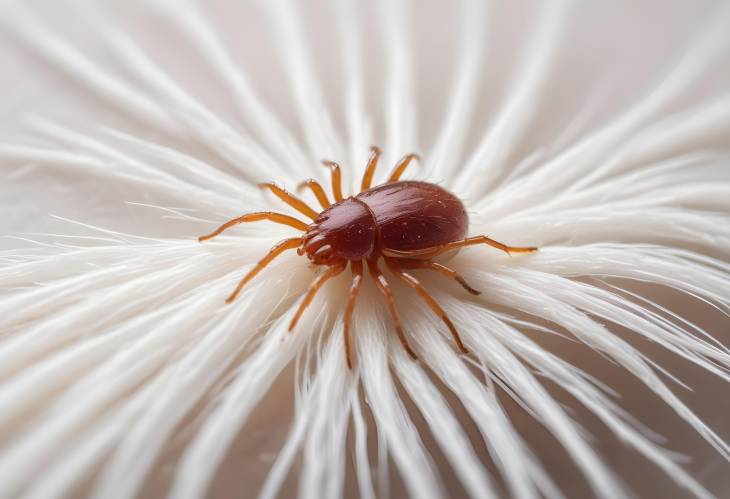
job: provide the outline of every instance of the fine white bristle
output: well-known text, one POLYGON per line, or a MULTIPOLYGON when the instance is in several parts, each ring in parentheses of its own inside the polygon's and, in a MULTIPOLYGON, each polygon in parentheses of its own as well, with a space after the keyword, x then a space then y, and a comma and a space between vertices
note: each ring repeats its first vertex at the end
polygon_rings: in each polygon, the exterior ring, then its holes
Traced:
POLYGON ((0 114, 0 166, 3 170, 0 269, 0 499, 74 497, 289 497, 434 498, 688 496, 711 498, 726 490, 730 448, 725 413, 690 390, 726 398, 730 373, 730 345, 725 334, 730 316, 730 104, 728 68, 730 10, 724 5, 651 13, 663 27, 661 48, 637 27, 633 2, 588 7, 572 2, 515 2, 509 8, 474 0, 447 7, 407 1, 301 3, 285 0, 249 4, 156 0, 129 7, 115 2, 6 3, 0 19, 1 55, 27 79, 11 76, 0 114), (405 153, 420 153, 423 165, 405 175, 445 186, 465 200, 471 231, 514 245, 538 246, 539 252, 509 256, 487 246, 464 249, 449 262, 481 295, 468 295, 454 280, 414 271, 454 323, 471 354, 460 355, 443 321, 413 292, 386 271, 409 342, 421 360, 413 362, 396 338, 389 309, 367 273, 351 322, 354 369, 348 370, 343 344, 343 311, 352 277, 349 270, 326 284, 291 332, 288 326, 318 270, 291 250, 275 260, 228 305, 225 301, 237 283, 278 240, 299 235, 293 228, 268 223, 244 224, 211 241, 196 241, 226 220, 251 211, 275 210, 309 221, 256 186, 271 179, 292 191, 304 178, 316 178, 331 193, 325 158, 342 164, 345 196, 357 187, 373 142, 384 148, 376 181, 405 153), (615 45, 599 33, 607 23, 636 40, 615 45), (612 62, 590 65, 585 50, 612 62), (575 111, 554 119, 562 105, 575 111))

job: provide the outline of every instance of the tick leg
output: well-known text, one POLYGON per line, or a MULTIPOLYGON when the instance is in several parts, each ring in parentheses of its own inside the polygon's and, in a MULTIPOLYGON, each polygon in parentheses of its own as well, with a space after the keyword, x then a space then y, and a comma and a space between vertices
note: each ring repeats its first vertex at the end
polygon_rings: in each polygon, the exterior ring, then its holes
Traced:
POLYGON ((403 347, 412 359, 417 360, 417 356, 408 343, 407 339, 402 328, 398 312, 396 307, 391 288, 379 268, 376 260, 368 260, 368 268, 378 287, 385 297, 389 307, 394 323, 397 334, 403 347))
POLYGON ((264 220, 268 220, 273 222, 290 226, 303 231, 307 230, 307 224, 293 217, 283 214, 272 212, 256 212, 243 215, 243 216, 230 220, 208 235, 200 236, 197 241, 201 242, 213 238, 229 228, 242 223, 264 220))
POLYGON ((259 184, 259 188, 269 189, 280 199, 301 213, 314 220, 317 217, 318 213, 311 208, 303 201, 284 189, 271 182, 259 184))
POLYGON ((302 238, 290 238, 282 241, 278 243, 268 252, 266 256, 259 261, 254 268, 250 270, 240 282, 234 291, 226 300, 227 303, 231 303, 236 297, 244 286, 264 268, 280 254, 287 250, 296 248, 302 244, 303 240, 302 238))
POLYGON ((449 243, 436 247, 435 252, 430 256, 435 256, 459 248, 480 244, 486 244, 501 250, 509 254, 514 253, 528 253, 537 251, 538 247, 513 247, 494 240, 484 235, 467 238, 463 240, 449 243))
POLYGON ((377 146, 372 146, 371 149, 372 152, 367 164, 366 169, 363 176, 361 184, 361 191, 365 191, 370 189, 372 181, 377 165, 379 158, 381 154, 381 150, 377 146))
POLYGON ((470 286, 462 276, 452 269, 444 265, 427 260, 410 259, 410 260, 399 259, 398 262, 401 268, 410 269, 425 269, 437 272, 458 282, 465 290, 474 295, 480 295, 481 292, 470 286))
POLYGON ((319 203, 323 209, 327 209, 331 205, 323 188, 316 180, 312 179, 308 179, 299 184, 298 189, 300 191, 307 187, 313 192, 319 203))
POLYGON ((398 181, 413 159, 420 160, 420 157, 416 154, 408 154, 401 159, 395 166, 393 171, 390 176, 388 182, 390 183, 398 181))
POLYGON ((344 315, 344 346, 348 368, 352 369, 352 361, 350 341, 350 324, 356 301, 363 279, 363 265, 361 261, 354 261, 350 263, 353 277, 349 293, 349 296, 344 315))
POLYGON ((346 264, 339 264, 329 268, 326 272, 319 276, 312 284, 309 288, 305 297, 299 306, 296 313, 289 326, 289 331, 292 331, 298 322, 306 308, 310 305, 319 289, 330 279, 341 273, 345 268, 346 264))
POLYGON ((386 263, 392 272, 396 275, 407 285, 414 289, 428 305, 431 309, 446 325, 449 329, 459 349, 463 353, 468 353, 468 349, 463 344, 457 330, 445 312, 435 300, 415 277, 409 274, 400 268, 397 260, 386 258, 386 263))
POLYGON ((329 168, 331 172, 331 182, 333 194, 336 202, 339 202, 343 200, 342 190, 341 183, 341 173, 340 168, 338 164, 332 161, 322 161, 323 165, 329 168))

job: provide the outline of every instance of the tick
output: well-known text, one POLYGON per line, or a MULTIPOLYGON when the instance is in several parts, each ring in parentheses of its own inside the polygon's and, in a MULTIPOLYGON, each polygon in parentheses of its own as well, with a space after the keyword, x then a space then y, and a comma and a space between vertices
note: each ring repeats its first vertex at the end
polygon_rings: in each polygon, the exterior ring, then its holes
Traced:
POLYGON ((371 188, 371 183, 382 151, 373 146, 361 183, 361 193, 343 198, 339 165, 328 160, 322 163, 331 170, 331 183, 335 203, 331 204, 322 186, 314 179, 307 180, 299 186, 311 190, 323 209, 318 212, 289 192, 273 183, 264 183, 259 186, 268 189, 284 202, 311 220, 309 224, 289 215, 269 211, 250 213, 228 221, 210 234, 198 238, 200 242, 213 238, 237 224, 265 220, 290 226, 301 231, 303 236, 283 240, 274 246, 242 279, 225 302, 231 303, 246 284, 279 255, 288 250, 296 249, 299 256, 306 255, 312 263, 327 267, 310 286, 288 328, 292 330, 321 287, 330 279, 342 273, 349 265, 353 274, 344 316, 344 346, 348 367, 352 368, 350 337, 350 324, 358 293, 361 287, 365 265, 387 302, 399 340, 410 357, 418 359, 404 333, 391 288, 379 266, 381 257, 394 275, 417 292, 430 308, 447 326, 461 353, 468 353, 454 325, 436 301, 409 270, 424 269, 436 272, 454 280, 471 294, 479 295, 455 270, 432 260, 440 255, 471 245, 486 244, 509 253, 526 253, 536 251, 536 247, 512 247, 482 235, 467 237, 468 217, 463 204, 457 197, 437 185, 420 181, 400 181, 400 177, 417 155, 409 153, 396 164, 387 182, 371 188))

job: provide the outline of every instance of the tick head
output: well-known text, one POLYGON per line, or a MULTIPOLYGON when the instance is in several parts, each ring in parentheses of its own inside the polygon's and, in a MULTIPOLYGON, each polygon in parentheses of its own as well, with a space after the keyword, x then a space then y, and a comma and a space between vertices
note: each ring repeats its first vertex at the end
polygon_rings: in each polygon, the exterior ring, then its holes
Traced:
POLYGON ((319 265, 332 265, 340 263, 344 260, 361 260, 370 254, 375 244, 376 230, 374 219, 364 204, 352 199, 348 198, 324 210, 308 227, 304 235, 300 253, 306 254, 313 263, 319 265))

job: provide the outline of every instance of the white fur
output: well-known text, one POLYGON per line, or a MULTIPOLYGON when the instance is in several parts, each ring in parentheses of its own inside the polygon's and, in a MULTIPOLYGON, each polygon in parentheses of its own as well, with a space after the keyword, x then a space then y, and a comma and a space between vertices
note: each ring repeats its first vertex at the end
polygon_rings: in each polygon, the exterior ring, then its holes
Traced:
POLYGON ((564 36, 577 7, 569 2, 547 3, 529 23, 535 26, 495 118, 481 121, 474 111, 481 82, 485 20, 495 14, 481 2, 460 2, 458 48, 437 138, 422 151, 428 172, 467 199, 472 233, 488 233, 497 239, 542 247, 535 255, 509 257, 482 246, 462 251, 452 262, 484 295, 471 299, 451 282, 419 273, 460 330, 473 357, 458 356, 439 319, 399 283, 393 283, 407 331, 422 363, 410 360, 393 337, 388 310, 368 276, 355 312, 353 347, 358 367, 348 371, 342 348, 342 313, 349 271, 321 291, 293 334, 286 327, 314 273, 295 253, 282 256, 247 286, 232 306, 222 302, 244 273, 274 242, 294 233, 281 226, 244 226, 202 246, 192 237, 241 212, 271 208, 271 199, 261 196, 254 182, 273 178, 291 186, 307 176, 327 180, 320 157, 358 165, 345 171, 345 191, 356 184, 373 136, 385 137, 385 164, 418 147, 417 46, 412 14, 416 3, 381 1, 373 10, 377 23, 366 32, 357 19, 364 4, 333 1, 332 55, 312 54, 299 3, 283 0, 260 3, 278 52, 301 132, 294 131, 272 111, 201 3, 155 1, 146 8, 185 36, 229 94, 242 122, 230 123, 210 109, 105 11, 91 14, 98 23, 98 37, 123 71, 111 70, 15 3, 0 24, 11 37, 154 135, 123 127, 85 130, 30 112, 26 124, 32 140, 2 140, 1 167, 91 178, 141 193, 130 205, 184 224, 191 237, 142 236, 66 220, 57 222, 70 234, 14 233, 19 248, 0 251, 0 497, 64 497, 86 482, 95 498, 139 496, 171 441, 185 445, 171 472, 170 498, 204 498, 235 439, 250 429, 252 415, 289 364, 296 371, 295 410, 288 435, 263 484, 245 484, 248 493, 273 499, 294 472, 300 498, 338 498, 347 490, 357 490, 362 498, 387 497, 391 473, 397 472, 411 497, 436 498, 448 496, 434 455, 441 455, 469 497, 501 497, 500 481, 514 497, 561 497, 563 493, 511 419, 497 393, 507 394, 557 441, 599 498, 630 492, 598 452, 579 422, 547 391, 545 378, 572 396, 616 436, 696 497, 712 497, 700 479, 687 471, 604 383, 536 343, 525 330, 565 335, 590 347, 633 375, 714 448, 720 459, 730 460, 730 446, 672 388, 684 382, 614 331, 619 326, 698 366, 719 383, 730 381, 730 352, 725 340, 624 286, 628 282, 673 289, 726 317, 730 314, 730 174, 726 130, 730 123, 730 99, 720 94, 671 112, 666 110, 728 48, 728 11, 722 8, 640 100, 589 130, 581 115, 549 145, 513 162, 537 112, 552 66, 567 42, 564 36), (314 61, 342 65, 344 133, 336 130, 336 107, 323 92, 314 61), (501 479, 491 476, 434 376, 459 403, 478 431, 501 479), (366 53, 375 38, 386 48, 378 75, 384 83, 383 102, 368 102, 366 53), (368 106, 383 106, 383 132, 379 134, 368 106), (468 131, 482 124, 477 144, 468 152, 468 131), (424 445, 424 429, 432 433, 436 448, 424 445), (426 428, 412 417, 417 410, 426 428))

